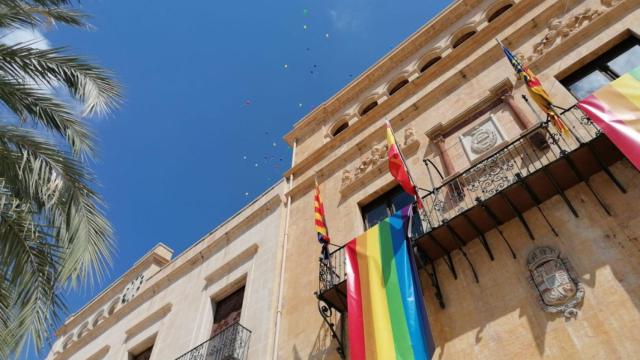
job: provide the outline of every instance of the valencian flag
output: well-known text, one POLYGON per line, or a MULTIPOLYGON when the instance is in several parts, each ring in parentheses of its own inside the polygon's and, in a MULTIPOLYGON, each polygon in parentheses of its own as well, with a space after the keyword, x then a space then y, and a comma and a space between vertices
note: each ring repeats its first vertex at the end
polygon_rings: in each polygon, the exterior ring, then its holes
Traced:
POLYGON ((325 260, 329 259, 329 255, 328 244, 330 243, 330 239, 326 225, 324 207, 320 195, 320 190, 319 186, 316 181, 315 196, 314 195, 315 220, 315 224, 317 235, 317 239, 322 245, 322 255, 325 260))
POLYGON ((554 106, 552 101, 539 80, 531 70, 516 57, 499 41, 504 53, 519 77, 526 83, 528 92, 530 96, 534 101, 545 113, 551 122, 562 135, 568 135, 568 129, 556 111, 553 107, 554 106))
POLYGON ((346 251, 348 325, 350 358, 356 360, 427 359, 431 357, 435 348, 429 326, 415 264, 405 234, 410 206, 408 206, 371 228, 363 234, 347 243, 346 251))
POLYGON ((640 171, 640 66, 606 85, 578 103, 578 107, 586 113, 591 119, 620 150, 636 168, 640 171))
POLYGON ((405 192, 415 197, 419 209, 423 209, 424 207, 422 200, 418 194, 416 186, 413 182, 403 157, 397 145, 393 131, 389 122, 387 120, 386 125, 386 134, 388 149, 388 157, 389 171, 401 186, 405 192))

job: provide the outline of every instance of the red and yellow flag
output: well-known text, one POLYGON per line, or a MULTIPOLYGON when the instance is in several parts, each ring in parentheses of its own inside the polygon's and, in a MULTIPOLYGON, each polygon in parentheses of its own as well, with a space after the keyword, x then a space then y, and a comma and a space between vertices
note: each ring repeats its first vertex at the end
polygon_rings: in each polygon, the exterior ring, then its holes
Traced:
POLYGON ((315 224, 317 235, 317 239, 322 245, 322 253, 324 260, 329 258, 328 244, 330 243, 330 239, 326 225, 324 207, 320 195, 320 190, 319 186, 316 181, 315 195, 314 197, 315 219, 315 224))
POLYGON ((543 87, 540 81, 532 71, 516 57, 500 42, 504 53, 519 77, 526 83, 528 92, 533 101, 543 110, 551 122, 562 135, 566 135, 569 133, 568 129, 557 112, 553 107, 553 103, 548 94, 543 87))
POLYGON ((598 90, 578 103, 578 107, 586 113, 589 117, 620 150, 635 167, 640 171, 640 66, 598 90))
POLYGON ((409 174, 409 171, 397 145, 393 131, 389 122, 387 120, 386 125, 386 132, 387 136, 389 170, 391 174, 398 182, 405 192, 415 197, 419 209, 423 209, 424 207, 422 200, 418 194, 417 190, 409 174))

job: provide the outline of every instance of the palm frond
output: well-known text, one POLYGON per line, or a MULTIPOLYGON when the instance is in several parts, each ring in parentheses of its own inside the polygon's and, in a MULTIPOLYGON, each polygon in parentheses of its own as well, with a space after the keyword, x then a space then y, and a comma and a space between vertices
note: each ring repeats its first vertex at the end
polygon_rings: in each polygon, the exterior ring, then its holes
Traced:
POLYGON ((4 45, 0 44, 0 71, 10 75, 14 78, 25 76, 41 84, 53 86, 58 82, 65 85, 73 96, 84 104, 83 115, 106 114, 118 106, 121 100, 121 89, 106 70, 94 65, 79 57, 61 54, 65 50, 61 48, 45 49, 37 49, 26 44, 4 45))
POLYGON ((0 75, 0 100, 23 121, 32 120, 60 134, 69 144, 76 155, 92 155, 95 150, 93 144, 93 137, 87 127, 72 114, 67 105, 63 103, 44 91, 21 81, 0 75))
POLYGON ((51 225, 52 237, 57 240, 58 245, 66 250, 65 259, 60 268, 61 278, 68 279, 76 286, 79 279, 87 280, 91 283, 96 279, 100 279, 109 265, 113 248, 112 230, 101 209, 102 203, 101 198, 90 187, 93 177, 80 162, 66 155, 49 142, 38 137, 35 131, 0 125, 0 175, 14 194, 21 196, 23 201, 35 204, 37 212, 46 217, 46 223, 51 225))
POLYGON ((4 342, 13 351, 18 353, 25 339, 17 334, 29 333, 39 349, 46 340, 49 328, 59 323, 59 313, 65 309, 63 300, 56 289, 58 282, 57 274, 63 254, 57 246, 47 241, 48 235, 42 231, 43 227, 33 221, 33 211, 21 202, 11 198, 5 191, 1 196, 3 205, 0 209, 0 237, 3 241, 0 247, 0 274, 4 275, 2 279, 5 287, 5 294, 9 296, 8 312, 4 315, 8 321, 4 327, 0 326, 0 343, 4 342))
POLYGON ((87 17, 84 13, 68 8, 53 7, 36 4, 32 5, 19 0, 0 0, 0 27, 4 28, 23 27, 32 27, 53 25, 57 22, 67 25, 88 28, 87 17))

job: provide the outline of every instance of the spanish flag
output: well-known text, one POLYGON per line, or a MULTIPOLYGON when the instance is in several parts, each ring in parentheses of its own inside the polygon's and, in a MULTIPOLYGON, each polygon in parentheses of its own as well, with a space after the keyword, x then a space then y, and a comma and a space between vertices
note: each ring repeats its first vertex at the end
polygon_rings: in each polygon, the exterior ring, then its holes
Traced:
POLYGON ((328 244, 330 243, 330 239, 327 228, 325 218, 325 214, 323 204, 320 195, 320 189, 318 183, 316 182, 315 194, 314 198, 315 216, 315 224, 317 235, 317 239, 322 245, 322 255, 325 260, 329 259, 329 255, 328 244))
POLYGON ((528 92, 533 101, 543 110, 551 122, 561 134, 566 136, 569 132, 568 129, 555 109, 552 101, 539 80, 531 70, 516 57, 499 41, 504 53, 520 79, 521 79, 526 83, 528 92))
POLYGON ((419 209, 423 210, 424 206, 423 203, 412 180, 403 157, 397 145, 393 131, 389 122, 387 120, 386 125, 386 133, 388 149, 388 156, 389 170, 391 174, 397 181, 406 193, 414 196, 416 200, 419 209))

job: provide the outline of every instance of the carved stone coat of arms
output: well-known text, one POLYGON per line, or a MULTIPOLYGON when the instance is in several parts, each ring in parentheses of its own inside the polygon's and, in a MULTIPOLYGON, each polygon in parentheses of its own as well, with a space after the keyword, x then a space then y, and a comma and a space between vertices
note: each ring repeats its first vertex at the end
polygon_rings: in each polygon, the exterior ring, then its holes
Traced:
POLYGON ((554 313, 561 312, 564 316, 568 318, 576 316, 578 312, 577 307, 581 303, 584 296, 584 286, 576 280, 576 277, 571 268, 569 261, 560 257, 560 253, 557 249, 547 246, 541 246, 533 249, 527 256, 527 266, 530 273, 530 281, 537 291, 539 295, 539 299, 544 311, 554 313))

